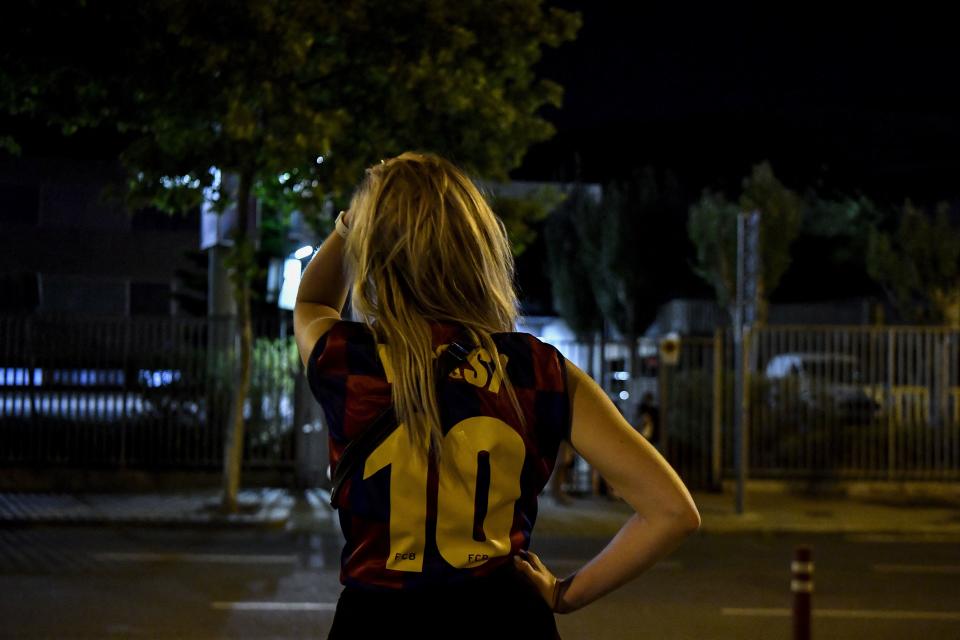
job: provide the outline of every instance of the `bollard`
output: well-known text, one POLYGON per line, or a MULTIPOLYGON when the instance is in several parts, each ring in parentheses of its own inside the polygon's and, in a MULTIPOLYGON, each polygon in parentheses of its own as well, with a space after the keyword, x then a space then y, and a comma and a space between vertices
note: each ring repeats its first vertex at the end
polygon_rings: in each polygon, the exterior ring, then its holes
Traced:
POLYGON ((798 546, 794 552, 794 559, 791 565, 792 574, 791 589, 793 596, 793 640, 811 640, 811 623, 814 562, 812 560, 812 549, 808 546, 798 546))

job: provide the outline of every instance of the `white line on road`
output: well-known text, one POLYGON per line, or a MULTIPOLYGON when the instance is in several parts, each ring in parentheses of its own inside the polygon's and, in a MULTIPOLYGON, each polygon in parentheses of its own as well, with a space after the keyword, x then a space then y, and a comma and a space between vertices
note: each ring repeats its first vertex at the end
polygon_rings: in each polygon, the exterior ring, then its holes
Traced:
POLYGON ((212 602, 211 607, 215 609, 226 610, 261 611, 333 611, 337 608, 335 603, 299 602, 212 602))
MULTIPOLYGON (((820 618, 861 619, 916 620, 960 621, 960 612, 938 611, 882 610, 813 609, 812 616, 820 618)), ((792 615, 792 611, 787 608, 721 608, 722 615, 733 616, 760 617, 788 617, 792 615)))
POLYGON ((848 542, 861 543, 897 543, 901 544, 928 543, 960 543, 960 534, 911 534, 907 535, 891 534, 859 534, 847 536, 848 542))
POLYGON ((960 565, 918 565, 896 564, 875 564, 871 566, 875 572, 896 573, 938 574, 949 575, 960 574, 960 565))
MULTIPOLYGON (((581 567, 587 563, 590 559, 562 558, 542 558, 543 562, 549 567, 554 565, 568 567, 568 566, 581 567)), ((682 564, 677 561, 662 561, 653 565, 652 569, 661 569, 674 570, 682 568, 682 564)))
POLYGON ((254 555, 232 554, 200 554, 178 553, 142 553, 103 553, 95 554, 96 559, 102 561, 133 562, 181 562, 204 563, 233 564, 294 564, 299 559, 294 555, 254 555))
POLYGON ((721 608, 722 615, 733 616, 764 617, 783 617, 791 615, 791 610, 786 608, 721 608))

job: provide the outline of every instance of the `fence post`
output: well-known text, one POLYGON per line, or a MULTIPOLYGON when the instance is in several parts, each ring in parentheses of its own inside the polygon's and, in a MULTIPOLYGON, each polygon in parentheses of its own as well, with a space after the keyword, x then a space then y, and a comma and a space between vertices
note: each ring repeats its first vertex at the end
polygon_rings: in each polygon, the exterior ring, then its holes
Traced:
POLYGON ((813 578, 814 564, 812 560, 812 549, 806 545, 795 548, 793 561, 791 565, 792 574, 791 589, 793 596, 793 640, 811 640, 811 631, 812 594, 814 587, 813 578))
POLYGON ((724 386, 723 333, 721 329, 717 329, 714 334, 713 347, 713 393, 711 447, 711 466, 710 481, 713 488, 721 487, 722 461, 722 420, 724 405, 724 386))
POLYGON ((896 380, 895 369, 896 358, 895 350, 896 346, 895 333, 893 329, 887 329, 888 337, 887 354, 888 358, 887 375, 887 397, 890 404, 890 409, 887 413, 887 480, 893 480, 895 472, 895 419, 898 412, 897 400, 893 393, 896 380))

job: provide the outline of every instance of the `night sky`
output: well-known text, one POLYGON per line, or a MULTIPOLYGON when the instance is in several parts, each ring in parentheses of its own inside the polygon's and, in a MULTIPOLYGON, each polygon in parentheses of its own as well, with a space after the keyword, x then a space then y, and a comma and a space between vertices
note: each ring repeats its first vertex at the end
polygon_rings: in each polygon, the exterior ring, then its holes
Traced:
MULTIPOLYGON (((887 207, 901 206, 907 198, 924 206, 948 199, 960 218, 960 28, 944 7, 901 2, 884 9, 864 4, 861 11, 812 4, 768 3, 764 9, 736 7, 731 3, 605 2, 566 1, 552 4, 581 11, 583 22, 577 41, 547 53, 538 68, 542 75, 560 82, 567 89, 563 109, 544 112, 559 131, 554 139, 531 148, 515 179, 571 180, 579 174, 583 180, 604 183, 645 164, 677 174, 689 201, 694 201, 705 187, 724 190, 734 200, 751 166, 767 159, 782 182, 800 193, 834 198, 862 194, 887 207)), ((824 261, 825 248, 805 240, 794 244, 793 263, 772 301, 796 302, 883 296, 860 264, 831 264, 824 261)), ((712 298, 712 291, 688 269, 694 253, 685 233, 685 218, 672 221, 672 236, 652 240, 675 247, 676 259, 662 269, 671 297, 712 298)), ((550 312, 549 286, 541 270, 546 257, 542 239, 517 261, 519 280, 529 312, 550 312)))
POLYGON ((736 186, 752 165, 767 158, 789 187, 863 192, 877 199, 921 201, 955 197, 960 194, 960 51, 956 19, 948 17, 946 5, 926 10, 918 3, 896 3, 886 10, 873 3, 857 13, 809 4, 767 3, 765 10, 731 7, 731 3, 623 2, 557 2, 559 6, 580 10, 584 23, 576 42, 546 54, 539 71, 567 87, 564 108, 546 113, 559 130, 556 139, 533 148, 516 177, 571 178, 578 155, 584 179, 602 181, 641 163, 674 169, 694 191, 706 186, 736 186))

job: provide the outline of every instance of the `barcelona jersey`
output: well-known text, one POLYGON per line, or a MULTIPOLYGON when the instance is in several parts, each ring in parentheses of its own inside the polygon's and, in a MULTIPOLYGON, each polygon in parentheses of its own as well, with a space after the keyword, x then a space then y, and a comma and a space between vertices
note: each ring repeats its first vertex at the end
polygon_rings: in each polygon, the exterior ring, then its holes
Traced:
MULTIPOLYGON (((341 488, 339 518, 345 541, 341 562, 341 583, 350 587, 371 590, 398 590, 458 583, 491 574, 519 550, 528 548, 537 513, 537 497, 550 477, 561 441, 570 435, 570 409, 564 357, 553 347, 526 333, 507 332, 491 334, 500 360, 515 391, 525 421, 521 422, 488 352, 477 345, 464 362, 436 387, 443 436, 439 461, 414 448, 403 424, 378 446, 341 488)), ((390 405, 392 370, 384 349, 362 323, 339 321, 318 341, 307 364, 307 376, 311 391, 322 406, 328 427, 331 471, 335 469, 348 443, 360 434, 390 405)), ((461 326, 445 323, 431 323, 435 354, 461 335, 461 326)))

